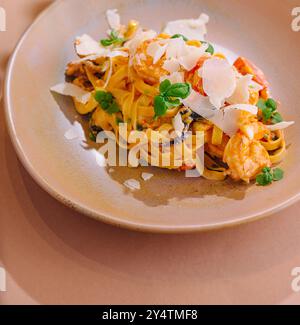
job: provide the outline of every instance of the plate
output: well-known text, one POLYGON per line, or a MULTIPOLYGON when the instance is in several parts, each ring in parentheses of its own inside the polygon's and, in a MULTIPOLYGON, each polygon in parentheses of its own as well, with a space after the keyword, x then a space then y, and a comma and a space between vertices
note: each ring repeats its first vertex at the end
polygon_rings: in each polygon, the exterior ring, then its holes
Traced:
POLYGON ((103 222, 136 230, 152 232, 190 232, 214 229, 240 224, 271 214, 299 199, 300 179, 298 170, 300 155, 298 143, 300 126, 299 106, 300 68, 299 60, 300 46, 300 33, 293 32, 291 26, 293 1, 246 1, 190 0, 184 1, 132 0, 128 1, 62 0, 56 2, 43 12, 22 37, 10 61, 6 77, 5 102, 8 129, 17 153, 24 166, 40 186, 66 205, 103 222), (230 182, 218 183, 196 178, 187 178, 181 173, 152 168, 136 169, 121 167, 110 170, 99 166, 95 150, 82 139, 67 140, 64 135, 76 121, 82 123, 69 100, 54 97, 49 91, 50 87, 62 81, 66 63, 74 58, 73 38, 86 32, 97 39, 101 38, 107 29, 104 12, 111 8, 118 8, 124 22, 132 18, 139 20, 145 26, 159 30, 166 21, 182 18, 195 17, 204 12, 210 16, 208 39, 212 42, 250 59, 264 70, 272 86, 273 96, 282 102, 281 110, 287 120, 295 120, 297 124, 287 131, 288 154, 282 166, 285 171, 285 179, 266 188, 230 182), (132 191, 123 186, 124 181, 131 178, 139 179, 143 171, 154 173, 154 177, 149 182, 141 181, 141 191, 132 191))

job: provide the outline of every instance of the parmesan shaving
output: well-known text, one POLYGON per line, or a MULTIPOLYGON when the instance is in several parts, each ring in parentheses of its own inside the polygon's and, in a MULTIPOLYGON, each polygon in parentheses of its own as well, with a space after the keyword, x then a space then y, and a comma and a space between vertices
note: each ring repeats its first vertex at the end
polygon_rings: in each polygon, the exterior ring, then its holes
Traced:
POLYGON ((175 131, 178 136, 182 136, 181 135, 183 131, 185 126, 182 120, 182 117, 179 111, 175 117, 174 117, 172 121, 173 125, 175 131))
POLYGON ((236 75, 234 69, 226 60, 217 58, 210 58, 205 61, 202 68, 203 88, 205 92, 208 96, 212 104, 218 109, 224 105, 225 99, 230 97, 236 89, 236 75))
POLYGON ((143 172, 141 176, 144 181, 149 181, 154 175, 150 173, 147 173, 143 172))
POLYGON ((81 124, 79 122, 75 121, 73 125, 70 129, 65 132, 64 137, 68 140, 74 140, 79 138, 83 138, 84 137, 84 133, 81 124))
POLYGON ((61 83, 50 88, 51 91, 65 96, 69 96, 73 97, 79 102, 83 104, 86 104, 89 100, 91 95, 90 93, 71 83, 61 83))
POLYGON ((247 74, 249 75, 241 76, 237 79, 236 88, 233 94, 228 98, 225 100, 230 104, 245 104, 249 102, 250 93, 249 92, 249 88, 252 82, 252 80, 253 76, 249 74, 247 74))
POLYGON ((170 35, 181 34, 188 38, 188 39, 195 40, 204 40, 207 33, 207 30, 206 25, 209 21, 209 16, 205 14, 201 14, 199 18, 197 19, 187 19, 179 20, 168 22, 164 30, 164 33, 166 33, 170 35))
POLYGON ((213 117, 209 118, 210 121, 218 127, 226 134, 231 137, 238 131, 238 122, 240 115, 240 111, 245 111, 251 113, 249 114, 257 115, 258 109, 256 106, 248 104, 239 104, 237 105, 232 105, 225 107, 221 110, 216 111, 215 115, 213 117))
POLYGON ((184 81, 184 74, 181 72, 174 72, 169 75, 163 76, 160 78, 160 82, 161 82, 167 79, 168 80, 173 84, 176 83, 183 83, 184 81))
POLYGON ((206 44, 204 44, 200 47, 198 47, 185 45, 185 50, 186 54, 179 57, 179 62, 185 70, 189 71, 193 69, 197 64, 200 58, 204 55, 206 50, 207 50, 208 45, 206 44))
POLYGON ((111 29, 118 31, 121 29, 120 15, 118 14, 118 10, 116 9, 111 9, 106 11, 106 17, 109 25, 111 29))
POLYGON ((186 99, 182 100, 182 102, 184 106, 189 108, 196 113, 201 116, 207 119, 208 119, 214 115, 216 111, 216 109, 211 103, 208 97, 204 96, 197 92, 192 89, 190 94, 186 99))
POLYGON ((150 44, 147 49, 147 54, 153 58, 153 64, 156 64, 161 58, 164 54, 166 50, 167 46, 167 44, 161 46, 159 43, 160 42, 154 42, 150 44))
POLYGON ((172 73, 177 72, 180 68, 180 64, 178 60, 173 58, 170 59, 165 61, 163 65, 163 69, 164 69, 170 73, 172 73))
POLYGON ((285 121, 272 125, 267 125, 266 127, 271 131, 282 130, 287 128, 291 126, 296 123, 293 121, 285 121))
POLYGON ((93 38, 86 34, 76 38, 75 43, 75 49, 78 56, 81 57, 95 55, 100 55, 98 56, 104 55, 107 51, 106 49, 101 46, 99 42, 95 41, 93 38))
POLYGON ((140 182, 134 179, 128 179, 130 180, 126 180, 124 183, 124 185, 128 188, 132 190, 140 190, 141 186, 140 187, 140 182))

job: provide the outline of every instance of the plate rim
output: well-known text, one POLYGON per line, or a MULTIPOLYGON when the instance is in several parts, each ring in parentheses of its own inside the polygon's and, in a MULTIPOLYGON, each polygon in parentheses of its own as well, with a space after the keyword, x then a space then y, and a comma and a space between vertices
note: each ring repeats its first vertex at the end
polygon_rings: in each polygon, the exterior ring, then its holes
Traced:
POLYGON ((38 185, 51 196, 58 201, 68 207, 76 211, 103 223, 118 227, 141 232, 154 233, 174 234, 195 233, 217 230, 228 228, 259 220, 280 211, 297 202, 300 198, 300 191, 286 200, 278 203, 274 206, 261 212, 246 214, 234 220, 226 221, 204 225, 167 226, 155 224, 144 224, 113 216, 108 213, 102 213, 76 201, 69 198, 65 195, 61 193, 53 186, 49 183, 34 169, 26 155, 18 138, 15 128, 10 100, 11 83, 11 79, 14 67, 15 60, 21 47, 27 36, 38 22, 57 6, 66 0, 57 0, 48 6, 38 15, 21 36, 11 55, 5 72, 3 98, 5 120, 10 139, 18 158, 26 170, 38 185))

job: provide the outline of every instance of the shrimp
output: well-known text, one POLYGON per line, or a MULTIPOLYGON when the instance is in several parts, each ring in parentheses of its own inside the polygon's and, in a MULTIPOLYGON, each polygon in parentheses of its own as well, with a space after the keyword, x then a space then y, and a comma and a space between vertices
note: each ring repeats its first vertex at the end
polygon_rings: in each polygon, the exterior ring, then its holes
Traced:
POLYGON ((240 128, 238 132, 231 138, 226 146, 223 157, 223 161, 229 166, 229 175, 235 180, 243 180, 248 183, 250 180, 254 179, 261 170, 265 167, 271 167, 271 161, 268 152, 259 140, 268 135, 269 131, 261 122, 258 122, 256 116, 246 112, 242 112, 238 122, 240 128))
POLYGON ((269 88, 269 84, 262 70, 260 69, 256 66, 249 60, 243 57, 239 57, 234 63, 235 68, 243 75, 251 74, 254 75, 253 80, 265 88, 269 88))
POLYGON ((200 93, 201 95, 206 96, 206 95, 203 89, 203 81, 198 72, 201 68, 206 60, 210 57, 208 56, 204 56, 200 58, 197 64, 191 71, 187 71, 185 74, 185 79, 186 81, 191 83, 192 86, 195 91, 200 93))
POLYGON ((255 140, 260 140, 264 138, 269 137, 270 132, 263 123, 262 123, 257 120, 257 116, 256 116, 245 111, 240 111, 240 116, 238 120, 238 124, 239 128, 243 134, 247 136, 250 140, 257 139, 255 140))
POLYGON ((163 67, 165 60, 165 55, 159 60, 154 65, 153 61, 153 57, 147 54, 148 47, 152 43, 158 41, 162 39, 157 38, 152 40, 146 40, 137 48, 136 53, 133 59, 133 67, 138 75, 145 81, 150 84, 155 84, 159 83, 161 77, 170 74, 163 67))

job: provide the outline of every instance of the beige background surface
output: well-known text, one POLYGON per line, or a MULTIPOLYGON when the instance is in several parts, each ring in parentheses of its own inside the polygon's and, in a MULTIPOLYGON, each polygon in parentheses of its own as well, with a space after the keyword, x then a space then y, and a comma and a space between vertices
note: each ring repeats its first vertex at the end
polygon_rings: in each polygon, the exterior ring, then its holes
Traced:
MULTIPOLYGON (((5 127, 3 105, 1 101, 0 122, 0 266, 5 267, 7 274, 7 293, 0 292, 0 304, 73 304, 180 304, 204 304, 219 303, 226 304, 249 303, 271 304, 286 303, 300 303, 300 293, 294 295, 291 288, 291 270, 300 264, 300 221, 299 217, 300 203, 266 219, 236 228, 216 232, 191 235, 156 235, 136 233, 111 227, 97 222, 68 209, 53 199, 35 184, 19 162, 13 149, 5 127)), ((0 78, 2 79, 8 58, 21 34, 43 8, 52 2, 51 0, 0 0, 0 6, 7 11, 7 31, 0 33, 0 78)))

